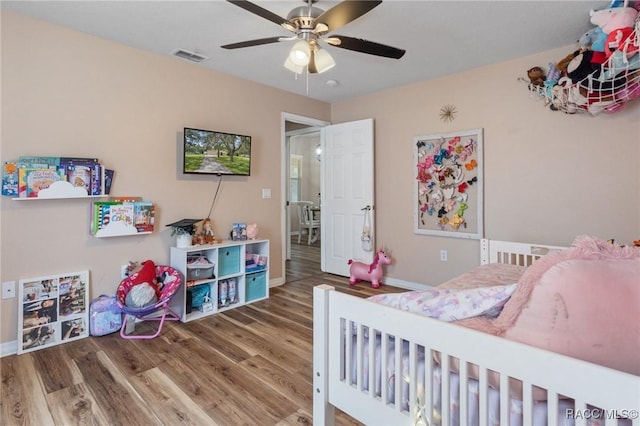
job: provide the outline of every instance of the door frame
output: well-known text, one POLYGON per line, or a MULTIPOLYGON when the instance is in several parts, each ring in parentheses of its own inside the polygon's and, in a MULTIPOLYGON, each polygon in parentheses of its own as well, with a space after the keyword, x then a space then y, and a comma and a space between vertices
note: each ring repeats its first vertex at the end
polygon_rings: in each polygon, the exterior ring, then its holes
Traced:
MULTIPOLYGON (((286 281, 286 262, 288 255, 287 249, 289 246, 289 220, 287 200, 288 201, 287 183, 289 172, 289 146, 287 138, 286 126, 286 122, 291 122, 313 127, 321 128, 331 124, 330 122, 285 112, 284 111, 281 115, 281 192, 282 195, 281 199, 282 203, 281 218, 281 243, 282 251, 281 256, 282 260, 283 282, 286 281)), ((321 169, 321 183, 322 181, 322 167, 321 169)))

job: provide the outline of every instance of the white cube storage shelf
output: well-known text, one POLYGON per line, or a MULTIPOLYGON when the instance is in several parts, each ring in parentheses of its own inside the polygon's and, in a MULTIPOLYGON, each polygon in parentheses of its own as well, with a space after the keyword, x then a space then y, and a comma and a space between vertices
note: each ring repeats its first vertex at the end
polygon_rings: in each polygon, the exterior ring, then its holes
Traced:
POLYGON ((185 281, 173 298, 170 305, 180 315, 183 323, 265 299, 269 297, 269 269, 268 265, 269 249, 269 240, 255 240, 233 241, 228 240, 219 244, 194 246, 185 248, 171 247, 170 265, 182 273, 185 281), (192 301, 189 296, 196 287, 200 290, 208 290, 209 299, 213 306, 208 309, 198 309, 190 306, 192 301), (202 265, 209 261, 214 274, 208 274, 201 279, 188 280, 187 277, 198 278, 198 273, 206 269, 202 265), (198 272, 188 268, 188 261, 193 258, 203 258, 199 263, 198 272), (235 284, 235 295, 229 288, 235 284), (255 264, 252 259, 260 259, 255 264))

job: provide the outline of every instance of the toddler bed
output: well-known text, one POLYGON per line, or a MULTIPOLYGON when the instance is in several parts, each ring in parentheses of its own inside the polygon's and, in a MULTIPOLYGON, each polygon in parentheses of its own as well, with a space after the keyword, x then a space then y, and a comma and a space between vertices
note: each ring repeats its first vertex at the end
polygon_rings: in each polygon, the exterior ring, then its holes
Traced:
POLYGON ((570 248, 481 240, 481 266, 425 293, 429 296, 458 294, 475 287, 479 293, 512 296, 494 312, 476 297, 473 304, 457 310, 472 312, 467 319, 446 318, 447 310, 435 309, 441 320, 405 310, 417 306, 419 310, 434 314, 428 303, 415 303, 417 291, 363 299, 336 292, 329 285, 314 288, 314 425, 333 424, 335 407, 366 424, 479 425, 640 425, 640 279, 640 249, 624 248, 586 237, 577 239, 570 248))

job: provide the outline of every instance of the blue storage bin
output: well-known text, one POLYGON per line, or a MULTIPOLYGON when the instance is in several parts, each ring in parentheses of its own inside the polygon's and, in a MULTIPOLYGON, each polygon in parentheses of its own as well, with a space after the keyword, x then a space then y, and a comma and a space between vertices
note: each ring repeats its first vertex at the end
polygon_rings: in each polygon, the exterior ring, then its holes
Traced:
POLYGON ((233 247, 224 247, 219 249, 218 256, 218 276, 221 277, 229 275, 238 274, 240 271, 241 264, 240 259, 240 246, 233 247))
POLYGON ((258 272, 246 275, 246 298, 245 296, 246 302, 248 302, 266 297, 267 291, 266 272, 258 272))

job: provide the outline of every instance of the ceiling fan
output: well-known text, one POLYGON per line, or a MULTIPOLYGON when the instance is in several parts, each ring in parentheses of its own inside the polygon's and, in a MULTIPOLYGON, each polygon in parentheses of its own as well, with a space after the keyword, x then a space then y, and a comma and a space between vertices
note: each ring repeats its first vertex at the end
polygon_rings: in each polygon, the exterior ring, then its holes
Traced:
POLYGON ((277 24, 294 34, 289 37, 278 36, 251 40, 220 46, 226 49, 235 49, 279 42, 297 40, 290 51, 284 65, 288 69, 300 74, 306 66, 309 73, 321 73, 335 66, 335 62, 329 53, 320 46, 321 41, 333 46, 358 52, 389 58, 399 59, 405 54, 405 50, 363 39, 339 35, 327 35, 367 13, 380 4, 382 0, 346 0, 326 11, 312 5, 318 0, 311 0, 305 1, 305 6, 296 7, 289 12, 286 19, 247 0, 226 0, 231 3, 252 13, 277 24))

